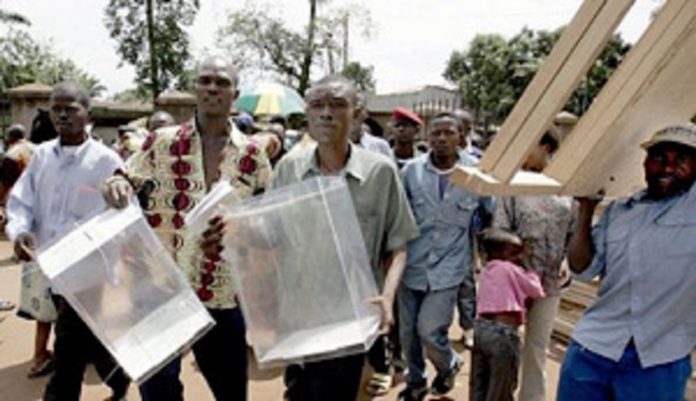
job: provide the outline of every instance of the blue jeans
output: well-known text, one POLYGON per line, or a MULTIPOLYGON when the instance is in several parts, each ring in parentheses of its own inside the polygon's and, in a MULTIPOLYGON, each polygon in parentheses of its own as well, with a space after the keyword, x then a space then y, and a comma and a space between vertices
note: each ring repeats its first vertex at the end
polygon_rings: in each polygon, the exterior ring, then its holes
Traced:
POLYGON ((474 345, 471 355, 470 390, 470 401, 514 401, 514 394, 517 387, 520 356, 520 339, 516 328, 499 322, 484 319, 480 319, 475 322, 474 329, 474 345))
MULTIPOLYGON (((198 366, 216 400, 217 401, 243 401, 247 399, 248 370, 247 347, 245 333, 245 324, 240 308, 232 309, 208 309, 215 322, 215 326, 193 345, 192 349, 198 366)), ((140 386, 140 392, 143 401, 183 401, 183 386, 179 378, 182 358, 178 357, 140 386)))
POLYGON ((561 370, 557 397, 557 401, 684 401, 687 382, 691 373, 690 355, 676 361, 648 368, 642 368, 634 345, 631 341, 618 362, 608 359, 585 348, 573 341, 568 348, 561 370))
POLYGON ((459 313, 459 325, 464 330, 469 330, 473 328, 476 315, 476 285, 474 267, 472 266, 466 273, 463 281, 458 290, 457 308, 459 313))
POLYGON ((453 314, 458 295, 459 286, 437 291, 421 291, 410 289, 402 285, 397 293, 399 312, 401 341, 408 365, 407 384, 412 387, 422 387, 426 385, 426 365, 423 356, 423 347, 428 358, 434 365, 438 373, 447 374, 454 365, 456 355, 448 337, 448 331, 453 319, 453 314))

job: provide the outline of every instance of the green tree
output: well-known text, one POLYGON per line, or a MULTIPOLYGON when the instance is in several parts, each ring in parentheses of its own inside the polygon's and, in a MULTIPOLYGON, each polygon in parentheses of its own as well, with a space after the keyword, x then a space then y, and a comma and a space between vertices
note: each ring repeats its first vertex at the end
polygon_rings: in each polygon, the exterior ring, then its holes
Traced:
POLYGON ((355 83, 357 88, 366 93, 374 93, 375 89, 375 82, 373 76, 374 68, 371 66, 364 66, 357 62, 349 62, 340 73, 355 83))
POLYGON ((149 92, 154 100, 162 91, 172 88, 180 89, 183 84, 182 79, 191 63, 188 34, 185 29, 192 25, 200 5, 198 0, 109 0, 105 13, 105 23, 111 37, 117 41, 117 51, 123 62, 133 65, 136 71, 135 81, 138 87, 149 92))
POLYGON ((82 70, 71 60, 60 57, 53 53, 48 46, 37 42, 27 33, 23 31, 11 30, 6 35, 0 38, 0 93, 5 93, 7 89, 27 83, 36 82, 36 81, 51 85, 55 83, 68 80, 77 82, 89 90, 92 96, 99 96, 105 89, 98 79, 82 70))
POLYGON ((344 65, 347 65, 347 39, 350 27, 348 20, 352 21, 354 26, 362 28, 360 34, 364 37, 369 37, 371 24, 369 13, 363 8, 352 5, 341 8, 324 8, 322 3, 328 3, 327 0, 309 0, 310 9, 307 26, 299 31, 289 28, 281 17, 267 12, 271 8, 265 3, 247 1, 243 8, 230 13, 225 24, 218 31, 218 43, 226 54, 230 55, 242 72, 259 71, 265 74, 270 73, 302 93, 307 89, 313 72, 320 70, 331 72, 337 72, 335 60, 337 55, 344 56, 344 65))
POLYGON ((149 101, 149 93, 145 92, 138 88, 131 88, 115 93, 110 96, 110 100, 121 103, 144 102, 149 101))
MULTIPOLYGON (((517 88, 516 97, 519 98, 539 67, 562 34, 563 28, 552 31, 535 31, 525 28, 517 35, 511 39, 509 43, 512 48, 513 59, 509 62, 514 71, 512 84, 517 88)), ((594 98, 598 95, 602 88, 619 65, 630 48, 631 47, 617 33, 609 41, 591 68, 572 95, 564 109, 580 116, 586 112, 594 98)))
POLYGON ((18 13, 8 10, 4 9, 0 9, 0 24, 5 24, 9 25, 14 24, 31 25, 30 21, 24 16, 18 13))
POLYGON ((510 71, 508 67, 508 61, 511 57, 511 50, 509 44, 501 35, 493 34, 477 35, 471 42, 468 50, 453 52, 448 62, 447 67, 443 75, 449 81, 457 84, 461 93, 463 101, 472 111, 477 124, 486 128, 491 124, 499 123, 509 111, 516 100, 512 86, 508 82, 510 71))
MULTIPOLYGON (((487 128, 491 125, 499 125, 504 121, 561 35, 563 28, 553 31, 536 31, 525 28, 508 41, 499 35, 477 35, 465 51, 453 51, 443 75, 446 79, 459 87, 464 101, 473 111, 478 124, 487 128)), ((631 47, 617 34, 609 42, 567 103, 564 109, 579 116, 583 115, 631 47)))
POLYGON ((583 79, 565 107, 565 109, 579 116, 583 115, 589 108, 593 100, 598 94, 625 57, 631 46, 627 43, 618 34, 613 36, 611 40, 604 49, 588 74, 583 79))

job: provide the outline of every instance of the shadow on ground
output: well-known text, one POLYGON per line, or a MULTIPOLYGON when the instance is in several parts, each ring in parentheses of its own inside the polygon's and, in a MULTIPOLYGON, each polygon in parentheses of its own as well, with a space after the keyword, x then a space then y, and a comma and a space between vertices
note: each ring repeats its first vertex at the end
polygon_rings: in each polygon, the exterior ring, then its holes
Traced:
MULTIPOLYGON (((12 401, 33 401, 41 398, 43 391, 48 380, 48 377, 30 379, 25 376, 30 368, 32 361, 28 360, 22 363, 5 367, 0 370, 0 387, 2 394, 12 394, 12 401)), ((10 400, 0 397, 5 400, 10 401, 10 400)))

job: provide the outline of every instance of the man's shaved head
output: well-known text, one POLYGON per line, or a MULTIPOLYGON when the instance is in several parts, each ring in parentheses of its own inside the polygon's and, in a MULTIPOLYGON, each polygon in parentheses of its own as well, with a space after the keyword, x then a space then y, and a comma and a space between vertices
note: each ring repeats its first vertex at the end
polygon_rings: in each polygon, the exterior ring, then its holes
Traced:
POLYGON ((358 92, 353 82, 342 75, 338 74, 332 74, 324 77, 313 84, 307 91, 305 95, 305 100, 308 100, 312 96, 317 94, 317 92, 323 92, 328 89, 345 96, 351 101, 353 106, 357 106, 358 100, 358 92))
POLYGON ((148 130, 155 130, 162 127, 167 126, 175 125, 176 123, 174 117, 169 113, 165 111, 159 110, 153 113, 148 120, 147 125, 148 130))
POLYGON ((8 128, 7 133, 7 139, 12 141, 13 142, 26 138, 27 134, 26 128, 23 125, 19 124, 13 124, 8 128))
POLYGON ((309 127, 309 132, 313 139, 322 144, 329 143, 346 145, 352 128, 358 117, 359 111, 356 107, 357 99, 357 92, 352 82, 343 76, 334 74, 325 77, 314 83, 305 93, 306 104, 305 109, 309 127))
POLYGON ((462 123, 469 127, 473 126, 473 118, 471 114, 471 113, 466 110, 462 109, 455 109, 453 113, 457 118, 461 120, 462 123))
POLYGON ((61 144, 69 146, 76 146, 84 142, 86 138, 86 126, 89 120, 89 114, 90 100, 89 93, 81 86, 73 82, 62 82, 54 86, 51 96, 49 112, 52 123, 59 135, 61 144))
POLYGON ((51 96, 52 98, 61 97, 72 97, 86 109, 89 110, 91 102, 90 94, 85 88, 78 84, 74 82, 67 81, 56 84, 53 88, 51 96))
POLYGON ((227 119, 232 108, 234 101, 238 96, 239 92, 237 88, 239 78, 235 68, 232 64, 225 59, 219 56, 213 56, 205 58, 199 65, 197 72, 195 89, 197 101, 197 119, 205 118, 227 119))
POLYGON ((239 78, 237 70, 232 63, 228 61, 221 56, 217 55, 212 55, 214 56, 209 56, 203 59, 198 66, 197 71, 197 75, 199 76, 206 70, 215 69, 224 69, 232 80, 232 84, 237 87, 239 82, 239 78))

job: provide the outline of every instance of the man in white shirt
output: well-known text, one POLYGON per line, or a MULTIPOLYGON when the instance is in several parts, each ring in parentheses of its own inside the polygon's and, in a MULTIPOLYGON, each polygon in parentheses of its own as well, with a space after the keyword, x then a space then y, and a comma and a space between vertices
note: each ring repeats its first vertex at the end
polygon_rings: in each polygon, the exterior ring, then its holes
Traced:
MULTIPOLYGON (((50 118, 60 136, 38 146, 28 166, 10 192, 7 209, 8 217, 6 232, 13 244, 16 256, 23 261, 32 261, 35 248, 67 233, 80 221, 106 208, 99 189, 103 181, 121 167, 121 160, 116 153, 89 137, 86 131, 89 115, 90 100, 87 91, 73 83, 61 83, 54 87, 50 101, 50 118)), ((70 306, 61 296, 55 296, 58 313, 55 346, 56 370, 45 389, 44 401, 79 399, 85 369, 88 362, 92 362, 101 376, 112 389, 112 401, 124 399, 129 385, 129 380, 111 358, 107 351, 70 306)))

